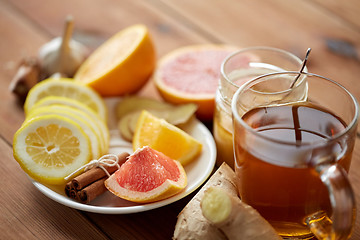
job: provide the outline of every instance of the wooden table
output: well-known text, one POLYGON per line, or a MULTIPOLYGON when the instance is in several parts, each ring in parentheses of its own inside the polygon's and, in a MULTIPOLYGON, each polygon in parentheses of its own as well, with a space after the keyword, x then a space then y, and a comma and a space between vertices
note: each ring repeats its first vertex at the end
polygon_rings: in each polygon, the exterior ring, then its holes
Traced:
MULTIPOLYGON (((360 100, 360 68, 359 55, 343 55, 328 48, 331 41, 344 41, 360 48, 360 2, 356 0, 342 1, 331 0, 295 1, 271 0, 181 0, 149 0, 145 1, 129 0, 55 0, 51 1, 39 0, 0 0, 0 156, 1 160, 0 177, 1 181, 0 196, 0 239, 171 239, 173 233, 177 215, 193 195, 168 206, 146 212, 126 215, 110 215, 90 213, 76 210, 62 205, 46 197, 37 190, 13 158, 12 153, 12 144, 13 136, 24 120, 24 114, 22 108, 8 89, 9 84, 16 71, 17 66, 21 58, 27 56, 35 56, 40 46, 52 38, 61 34, 65 17, 69 13, 75 17, 75 27, 74 38, 93 49, 119 30, 136 23, 144 23, 150 29, 159 57, 172 50, 181 46, 202 43, 225 43, 245 47, 263 45, 280 48, 291 52, 302 58, 308 46, 313 49, 308 65, 309 71, 329 77, 341 83, 360 100)), ((354 151, 350 177, 357 199, 357 214, 360 215, 360 142, 358 138, 354 151)), ((150 83, 140 94, 159 97, 150 83)), ((360 218, 358 217, 352 239, 360 239, 360 218)))

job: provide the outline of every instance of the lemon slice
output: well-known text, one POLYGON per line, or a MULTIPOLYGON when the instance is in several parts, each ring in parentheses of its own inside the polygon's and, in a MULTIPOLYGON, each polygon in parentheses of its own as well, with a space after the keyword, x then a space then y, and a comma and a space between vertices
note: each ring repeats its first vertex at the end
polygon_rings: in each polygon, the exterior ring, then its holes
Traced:
POLYGON ((89 138, 82 129, 79 124, 68 118, 56 115, 47 115, 33 118, 25 122, 19 130, 15 133, 13 143, 13 151, 14 157, 18 162, 24 171, 28 173, 31 177, 40 182, 48 184, 61 184, 65 183, 64 177, 65 177, 77 169, 90 161, 91 149, 89 138))
POLYGON ((202 144, 187 133, 175 126, 167 122, 163 119, 159 119, 152 115, 148 112, 144 110, 141 114, 138 120, 134 135, 133 142, 133 149, 134 151, 144 146, 148 146, 156 150, 161 152, 172 159, 177 160, 183 165, 185 165, 194 160, 196 156, 200 153, 202 148, 202 144))
POLYGON ((82 84, 71 79, 64 78, 60 79, 52 79, 51 78, 42 81, 34 86, 29 92, 26 99, 24 106, 25 113, 29 112, 29 111, 34 105, 37 102, 43 98, 49 96, 59 96, 69 98, 80 102, 86 105, 95 111, 102 119, 107 120, 107 112, 105 104, 103 100, 99 94, 95 91, 89 87, 82 84))
POLYGON ((133 25, 119 32, 105 42, 88 57, 75 74, 74 79, 88 85, 104 96, 116 96, 133 93, 140 89, 146 83, 153 71, 155 67, 156 58, 155 53, 154 46, 150 37, 147 27, 143 25, 133 25))
POLYGON ((53 105, 55 106, 47 106, 34 109, 30 113, 25 121, 29 121, 33 117, 46 115, 53 114, 61 116, 66 117, 78 123, 83 130, 88 136, 90 140, 91 146, 91 154, 92 152, 91 158, 96 159, 100 158, 103 154, 103 150, 101 144, 100 130, 97 127, 94 122, 92 122, 90 117, 88 117, 83 113, 70 107, 64 106, 59 106, 53 105))
MULTIPOLYGON (((90 116, 90 119, 92 119, 100 129, 103 141, 103 146, 104 152, 107 152, 109 147, 110 135, 109 130, 105 121, 100 118, 100 116, 87 106, 78 101, 64 97, 52 96, 47 96, 49 97, 45 97, 37 102, 33 107, 30 112, 37 108, 45 106, 62 105, 77 109, 85 113, 90 116)), ((29 112, 27 115, 30 114, 29 112)))

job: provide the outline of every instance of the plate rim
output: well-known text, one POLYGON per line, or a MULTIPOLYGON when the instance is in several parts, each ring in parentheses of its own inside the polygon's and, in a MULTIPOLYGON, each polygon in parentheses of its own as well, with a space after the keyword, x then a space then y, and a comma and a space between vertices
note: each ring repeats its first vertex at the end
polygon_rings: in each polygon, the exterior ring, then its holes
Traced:
POLYGON ((209 150, 211 156, 205 169, 203 176, 197 180, 191 188, 184 191, 172 197, 159 201, 151 203, 140 205, 128 206, 124 207, 102 206, 98 206, 80 203, 63 195, 40 183, 33 179, 30 180, 36 188, 42 193, 49 198, 65 206, 84 211, 88 212, 108 214, 127 214, 147 211, 165 206, 175 202, 191 194, 197 189, 208 179, 212 172, 215 166, 217 152, 215 142, 213 137, 209 129, 199 120, 195 118, 194 120, 195 128, 198 127, 202 134, 205 134, 202 143, 207 145, 209 149, 203 147, 202 151, 209 150))

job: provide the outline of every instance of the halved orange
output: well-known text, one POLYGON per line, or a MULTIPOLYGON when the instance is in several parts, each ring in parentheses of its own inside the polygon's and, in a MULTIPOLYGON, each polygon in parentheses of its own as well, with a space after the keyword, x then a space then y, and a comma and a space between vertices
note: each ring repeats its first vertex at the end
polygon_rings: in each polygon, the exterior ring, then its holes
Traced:
POLYGON ((105 181, 105 185, 109 191, 119 197, 133 202, 146 203, 162 200, 170 197, 182 191, 187 186, 187 177, 185 171, 180 163, 149 147, 146 147, 139 149, 129 157, 127 161, 121 166, 121 168, 105 181))
POLYGON ((157 68, 153 75, 153 80, 162 97, 167 101, 174 104, 185 103, 194 103, 198 105, 197 115, 200 120, 212 120, 215 103, 215 93, 218 86, 220 75, 220 67, 222 62, 226 57, 238 48, 226 45, 219 45, 207 44, 202 45, 187 46, 175 50, 162 57, 158 64, 157 68))
POLYGON ((133 93, 140 89, 147 82, 155 67, 155 49, 146 26, 142 25, 133 25, 119 32, 105 42, 90 55, 80 67, 74 76, 75 80, 79 81, 86 84, 94 89, 103 96, 116 96, 133 93))

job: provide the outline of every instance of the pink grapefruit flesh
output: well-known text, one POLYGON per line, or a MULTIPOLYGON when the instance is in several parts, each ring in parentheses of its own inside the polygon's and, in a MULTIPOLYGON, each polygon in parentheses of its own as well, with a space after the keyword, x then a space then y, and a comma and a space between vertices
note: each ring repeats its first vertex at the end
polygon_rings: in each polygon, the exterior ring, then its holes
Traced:
POLYGON ((164 83, 181 92, 184 92, 188 94, 214 94, 217 87, 220 75, 220 68, 222 61, 232 52, 227 50, 209 49, 208 51, 186 52, 173 59, 163 66, 162 71, 159 73, 163 78, 164 83))
POLYGON ((175 104, 184 103, 194 103, 198 105, 197 116, 202 120, 211 120, 213 116, 215 94, 220 78, 220 68, 221 64, 225 58, 237 49, 233 46, 205 44, 206 45, 198 45, 183 47, 169 53, 160 60, 157 68, 153 76, 154 82, 162 97, 167 101, 175 104))
POLYGON ((149 147, 143 147, 132 154, 119 170, 114 173, 110 178, 105 181, 105 185, 108 189, 111 192, 119 197, 130 201, 144 203, 158 201, 174 195, 181 191, 185 188, 187 183, 186 174, 181 164, 180 163, 149 147))

